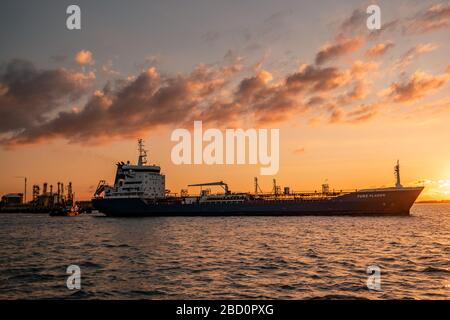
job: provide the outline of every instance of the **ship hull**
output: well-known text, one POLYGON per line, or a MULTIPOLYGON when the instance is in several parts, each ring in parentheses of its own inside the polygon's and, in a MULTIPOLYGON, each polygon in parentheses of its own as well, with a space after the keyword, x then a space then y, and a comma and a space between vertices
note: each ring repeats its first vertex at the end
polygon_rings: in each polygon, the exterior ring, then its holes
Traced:
POLYGON ((364 190, 343 194, 336 197, 320 199, 305 198, 294 200, 250 200, 238 203, 204 203, 184 204, 177 202, 154 201, 140 198, 96 198, 92 200, 93 207, 108 216, 127 217, 152 216, 291 216, 314 215, 347 215, 356 216, 360 215, 391 216, 406 216, 410 214, 410 208, 424 188, 393 188, 364 190))

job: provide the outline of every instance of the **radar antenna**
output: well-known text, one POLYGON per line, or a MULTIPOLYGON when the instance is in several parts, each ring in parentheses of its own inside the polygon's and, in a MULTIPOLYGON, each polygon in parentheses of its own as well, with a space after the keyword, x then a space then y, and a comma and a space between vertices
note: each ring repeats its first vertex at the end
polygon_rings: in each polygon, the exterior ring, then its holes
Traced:
POLYGON ((394 168, 394 172, 396 180, 396 188, 402 188, 402 186, 400 182, 400 169, 399 160, 397 160, 397 163, 395 167, 394 168))
POLYGON ((139 139, 138 142, 139 157, 138 160, 138 166, 142 166, 146 164, 147 162, 147 152, 144 148, 144 143, 143 139, 139 139))

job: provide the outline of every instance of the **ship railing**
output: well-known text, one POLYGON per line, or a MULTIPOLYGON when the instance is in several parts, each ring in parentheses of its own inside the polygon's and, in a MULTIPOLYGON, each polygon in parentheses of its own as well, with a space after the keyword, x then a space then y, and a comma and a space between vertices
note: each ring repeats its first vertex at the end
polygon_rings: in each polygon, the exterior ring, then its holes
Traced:
POLYGON ((113 192, 107 197, 124 198, 129 198, 142 197, 144 194, 144 192, 113 192))
POLYGON ((294 197, 300 198, 309 197, 313 198, 318 197, 334 197, 353 192, 357 191, 354 189, 352 190, 335 190, 327 192, 311 191, 292 191, 288 193, 280 193, 276 194, 272 193, 254 193, 250 194, 256 197, 260 197, 264 198, 267 197, 272 198, 270 197, 281 198, 296 198, 294 197))
MULTIPOLYGON (((235 193, 235 195, 247 195, 254 199, 273 200, 304 200, 329 199, 334 198, 346 194, 357 191, 357 189, 343 189, 341 190, 335 190, 323 193, 318 191, 292 191, 288 193, 281 193, 277 194, 271 193, 249 193, 251 192, 243 193, 235 193)), ((184 194, 179 198, 201 198, 200 194, 184 194)), ((208 197, 212 199, 216 196, 220 197, 224 195, 223 193, 217 193, 213 194, 209 194, 208 197)), ((171 198, 178 198, 177 194, 169 196, 171 198)))

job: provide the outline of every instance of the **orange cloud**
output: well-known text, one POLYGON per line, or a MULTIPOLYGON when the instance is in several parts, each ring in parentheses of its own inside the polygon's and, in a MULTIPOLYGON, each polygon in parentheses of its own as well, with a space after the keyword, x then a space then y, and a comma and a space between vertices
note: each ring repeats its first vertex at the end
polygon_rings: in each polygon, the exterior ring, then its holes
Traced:
POLYGON ((264 70, 260 72, 255 76, 251 77, 245 79, 240 82, 237 93, 240 103, 252 101, 258 97, 258 93, 263 89, 265 89, 267 84, 272 80, 272 75, 268 72, 264 70))
POLYGON ((360 60, 355 60, 352 64, 350 70, 351 76, 355 78, 360 79, 364 77, 367 73, 378 69, 379 64, 376 62, 371 61, 365 62, 364 62, 360 60))
POLYGON ((181 122, 200 106, 202 102, 222 88, 225 81, 220 70, 201 66, 186 76, 177 76, 170 78, 164 78, 152 67, 135 78, 125 81, 114 88, 108 85, 101 91, 97 91, 88 101, 82 110, 75 111, 62 111, 54 118, 44 123, 37 125, 32 124, 9 139, 3 140, 3 144, 22 144, 37 143, 56 138, 66 138, 70 141, 83 142, 94 140, 100 141, 105 138, 122 137, 144 131, 153 126, 181 122))
POLYGON ((304 154, 305 150, 305 148, 303 147, 301 147, 296 149, 293 151, 294 156, 295 155, 300 155, 304 154))
POLYGON ((354 100, 358 100, 362 99, 366 97, 368 93, 368 90, 366 82, 362 81, 358 81, 353 88, 348 94, 348 97, 354 100))
POLYGON ((365 21, 367 18, 367 14, 362 9, 358 8, 354 9, 351 15, 342 21, 341 25, 339 27, 339 33, 342 34, 347 34, 351 33, 355 31, 360 31, 361 27, 365 27, 365 21))
POLYGON ((359 36, 354 38, 339 38, 333 43, 325 45, 316 55, 315 61, 317 65, 321 65, 327 61, 334 59, 340 56, 348 54, 358 49, 362 46, 363 42, 359 36))
POLYGON ((403 68, 407 65, 408 65, 415 59, 422 54, 431 52, 437 49, 438 47, 437 45, 429 43, 424 43, 426 44, 418 44, 406 52, 399 58, 394 62, 394 67, 397 68, 403 68))
POLYGON ((326 98, 319 95, 311 97, 307 100, 306 105, 310 107, 314 106, 318 106, 322 104, 327 101, 326 98))
POLYGON ((377 113, 380 106, 380 104, 372 104, 368 105, 361 105, 348 112, 346 116, 347 118, 347 122, 357 124, 355 123, 360 123, 365 122, 373 118, 377 113))
MULTIPOLYGON (((242 70, 241 59, 227 59, 228 65, 212 65, 200 64, 189 74, 161 75, 153 66, 137 75, 106 85, 103 90, 97 90, 88 100, 84 107, 62 111, 52 118, 44 117, 46 110, 37 109, 33 118, 42 120, 20 124, 20 130, 12 130, 8 127, 2 133, 9 133, 0 140, 0 144, 8 146, 39 143, 59 138, 79 143, 102 143, 109 140, 133 136, 144 133, 159 126, 174 126, 185 125, 199 119, 207 123, 219 126, 228 125, 240 125, 250 120, 256 125, 267 125, 293 118, 307 112, 313 107, 329 116, 329 123, 340 122, 346 114, 339 105, 364 98, 367 94, 367 83, 361 79, 369 72, 377 68, 378 64, 373 62, 354 61, 350 69, 342 70, 335 67, 322 68, 312 65, 302 65, 297 72, 288 75, 284 78, 274 81, 271 73, 260 68, 256 70, 256 74, 242 79, 237 83, 231 79, 242 70), (331 98, 332 103, 324 107, 320 106, 329 100, 328 93, 336 89, 343 88, 355 79, 353 87, 336 98, 331 98)), ((89 79, 96 78, 94 73, 73 73, 70 78, 80 85, 89 79)), ((3 96, 8 94, 9 86, 2 83, 0 92, 3 96)), ((15 112, 5 106, 5 113, 12 114, 15 112)))
POLYGON ((409 23, 405 24, 404 31, 405 33, 410 34, 424 33, 448 27, 450 26, 450 3, 448 4, 440 4, 434 5, 430 7, 426 10, 418 13, 413 17, 409 19, 409 23))
POLYGON ((367 6, 362 6, 362 7, 355 9, 352 14, 343 20, 337 29, 337 34, 342 37, 343 36, 351 37, 355 35, 369 40, 373 40, 379 38, 383 34, 390 31, 394 31, 398 26, 400 22, 398 19, 393 20, 384 22, 379 30, 372 30, 368 33, 366 22, 368 15, 366 11, 367 6))
MULTIPOLYGON (((265 125, 287 120, 306 112, 313 105, 325 101, 327 92, 346 86, 353 77, 358 78, 375 67, 374 63, 357 61, 352 65, 352 69, 342 71, 335 67, 322 68, 311 65, 302 65, 297 72, 289 75, 284 79, 274 81, 271 72, 259 69, 255 75, 242 79, 236 86, 232 78, 242 70, 239 59, 227 65, 198 65, 190 74, 162 75, 154 68, 150 68, 135 76, 106 85, 103 90, 97 90, 88 100, 84 107, 59 112, 55 117, 22 125, 20 131, 9 132, 9 138, 3 138, 0 143, 9 146, 23 144, 41 143, 57 138, 64 138, 72 142, 85 143, 102 142, 116 138, 128 137, 148 131, 159 126, 176 125, 184 125, 194 120, 200 119, 206 123, 218 125, 241 124, 249 119, 257 125, 265 125)), ((353 89, 347 93, 349 99, 360 99, 367 94, 363 82, 357 81, 353 89)), ((330 114, 330 123, 338 122, 344 114, 339 107, 329 108, 325 112, 330 114)), ((91 75, 76 74, 72 77, 81 82, 91 75)), ((0 92, 7 92, 8 88, 2 85, 0 92)))
POLYGON ((329 104, 326 108, 328 110, 329 114, 328 123, 333 124, 340 122, 343 117, 344 117, 344 113, 343 109, 333 104, 329 104))
POLYGON ((287 77, 286 82, 289 87, 296 90, 301 90, 308 89, 312 91, 329 91, 348 83, 351 78, 349 73, 341 71, 335 67, 319 68, 309 65, 302 65, 299 71, 287 77))
POLYGON ((395 102, 412 102, 419 99, 423 98, 427 94, 438 89, 444 85, 450 78, 450 74, 445 74, 436 76, 430 75, 426 73, 417 71, 408 79, 406 81, 393 83, 390 87, 382 91, 379 95, 386 96, 390 99, 395 102))
POLYGON ((384 43, 380 43, 376 44, 368 49, 366 52, 366 56, 371 57, 381 56, 381 55, 385 54, 388 50, 394 46, 394 43, 392 42, 388 42, 384 43))
POLYGON ((422 103, 408 110, 408 116, 412 116, 417 117, 417 116, 422 117, 433 115, 433 117, 438 118, 437 114, 450 112, 450 97, 446 97, 441 99, 440 99, 427 103, 422 104, 422 103))
POLYGON ((37 69, 32 63, 22 60, 15 59, 4 65, 0 74, 0 134, 11 132, 19 132, 26 128, 44 123, 47 119, 48 115, 65 104, 73 102, 79 99, 86 92, 95 76, 93 73, 75 73, 64 69, 42 70, 37 69))
POLYGON ((92 53, 88 50, 80 50, 75 56, 75 62, 79 65, 84 65, 93 64, 94 62, 92 55, 92 53))
POLYGON ((356 81, 352 89, 338 96, 336 100, 337 104, 342 105, 346 105, 352 103, 353 101, 360 100, 366 97, 367 96, 369 91, 367 82, 359 80, 360 81, 356 81))

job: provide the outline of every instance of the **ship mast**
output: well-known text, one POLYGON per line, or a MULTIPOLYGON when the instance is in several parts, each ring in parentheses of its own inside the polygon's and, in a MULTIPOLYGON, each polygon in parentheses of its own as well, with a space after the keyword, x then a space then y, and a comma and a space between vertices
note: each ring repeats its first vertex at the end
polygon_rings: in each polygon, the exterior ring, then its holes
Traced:
POLYGON ((138 160, 138 166, 142 166, 146 164, 147 162, 147 152, 144 148, 144 144, 143 139, 139 139, 138 142, 139 157, 138 160))
POLYGON ((394 166, 394 171, 396 179, 396 188, 402 188, 402 186, 400 182, 400 169, 399 160, 397 160, 397 163, 395 167, 394 166))
POLYGON ((262 191, 260 187, 259 188, 258 179, 257 177, 254 177, 254 189, 255 189, 254 193, 257 194, 258 194, 258 191, 262 193, 262 191))

